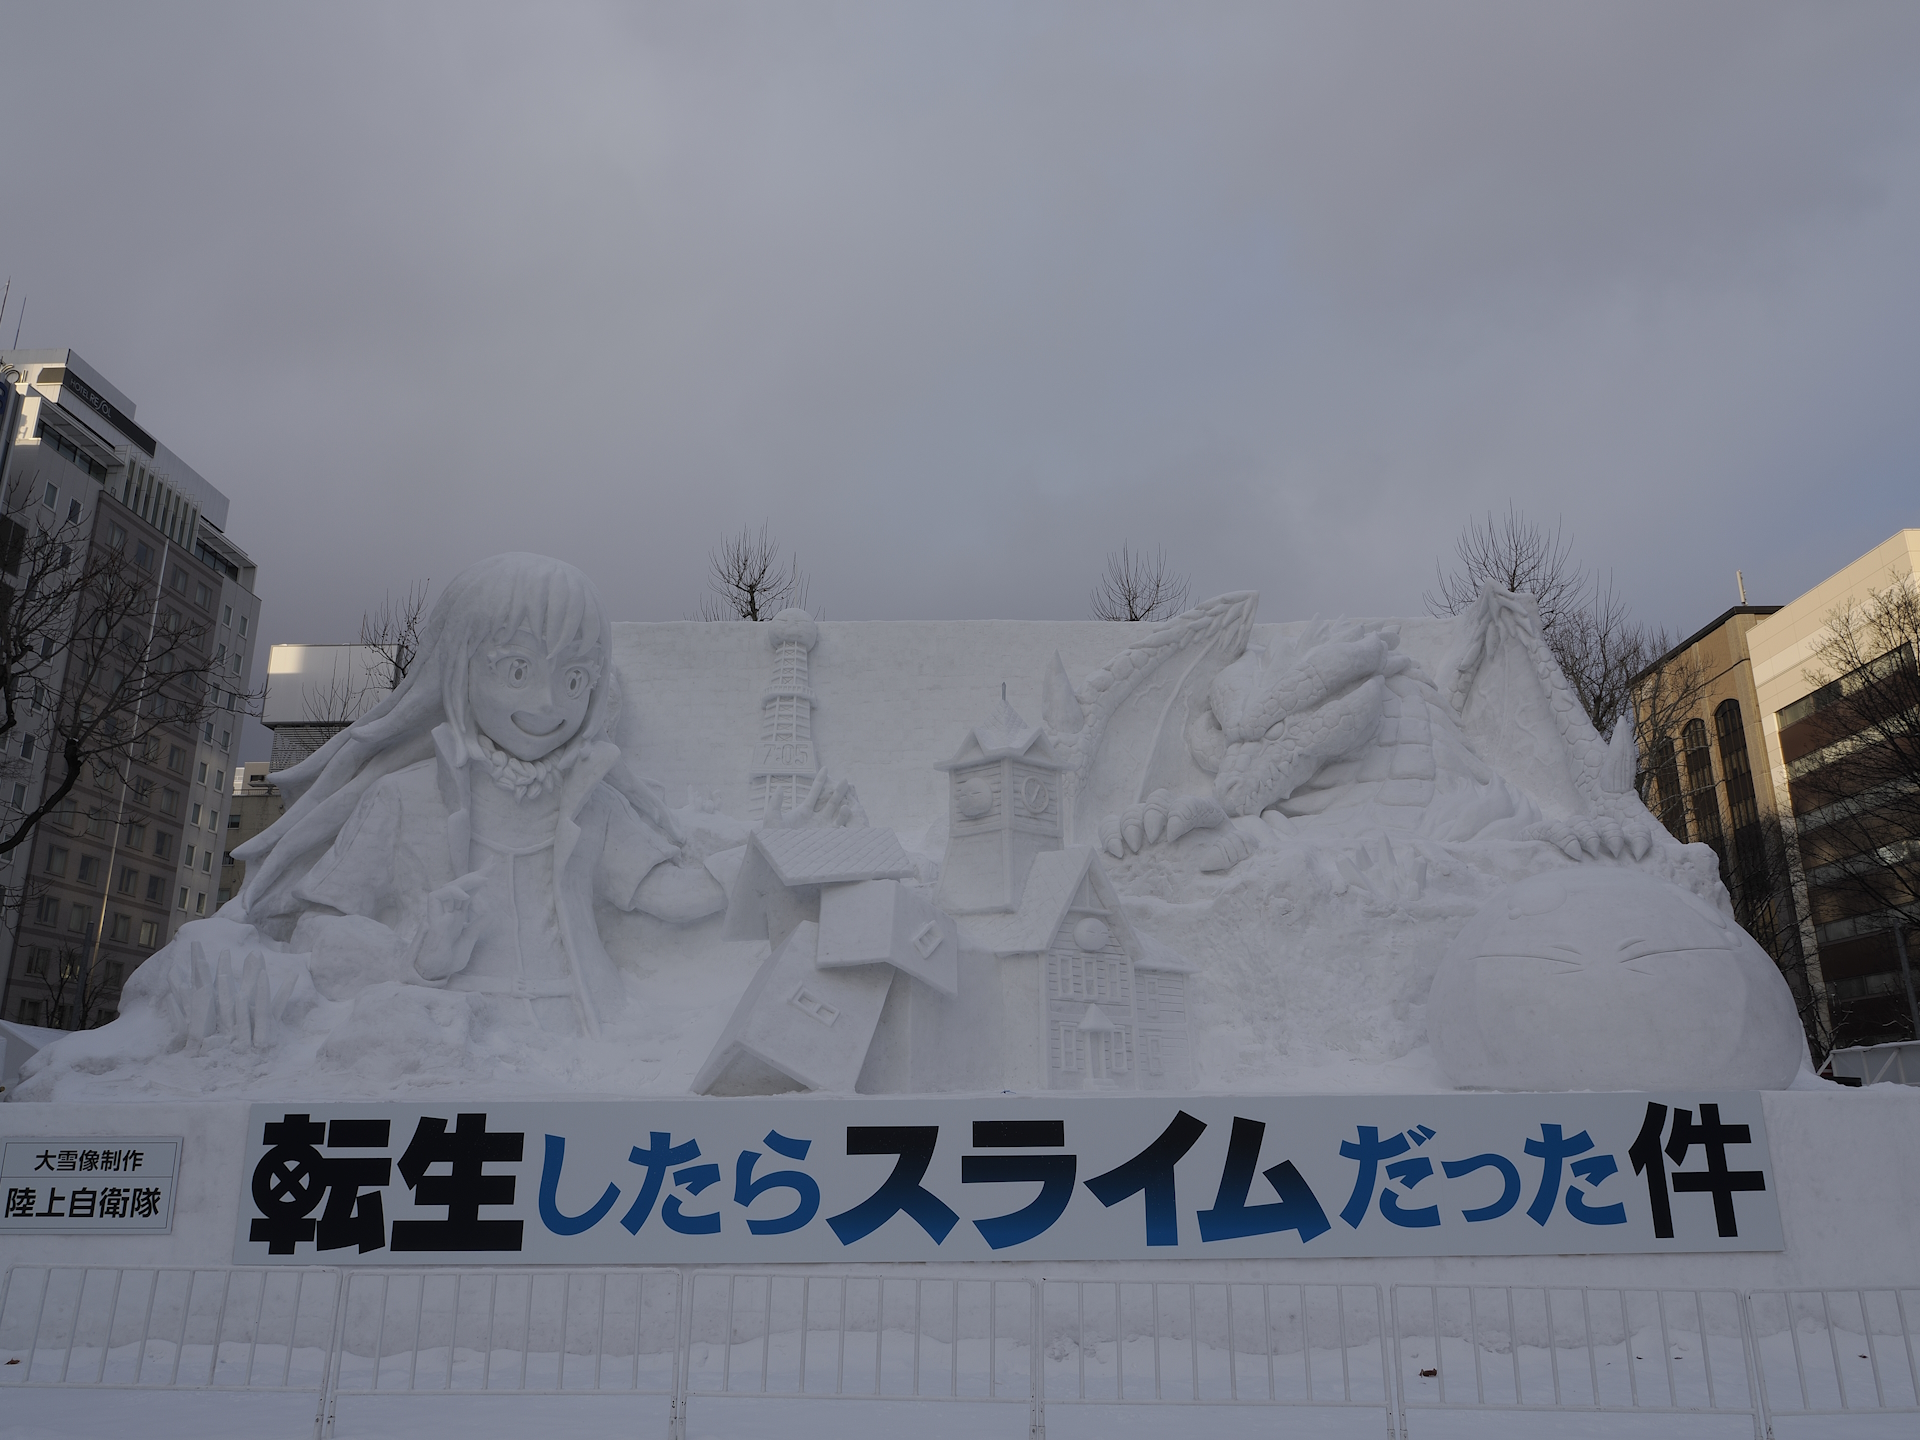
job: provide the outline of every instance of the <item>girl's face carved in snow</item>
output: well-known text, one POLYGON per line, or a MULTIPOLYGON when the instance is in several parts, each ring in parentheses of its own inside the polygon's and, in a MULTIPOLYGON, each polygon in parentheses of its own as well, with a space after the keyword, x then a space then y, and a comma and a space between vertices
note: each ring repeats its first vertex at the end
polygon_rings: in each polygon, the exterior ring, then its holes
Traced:
POLYGON ((567 646, 550 656, 537 638, 524 628, 509 640, 482 648, 470 666, 467 700, 473 724, 499 749, 524 762, 537 762, 551 754, 580 732, 599 675, 598 647, 567 646))

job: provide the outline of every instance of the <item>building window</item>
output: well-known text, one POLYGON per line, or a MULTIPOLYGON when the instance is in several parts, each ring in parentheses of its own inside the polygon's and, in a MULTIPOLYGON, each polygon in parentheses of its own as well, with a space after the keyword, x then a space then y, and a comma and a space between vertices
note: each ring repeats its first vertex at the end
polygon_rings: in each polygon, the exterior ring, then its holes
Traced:
POLYGON ((109 523, 108 545, 116 551, 123 550, 127 537, 127 533, 123 526, 116 523, 109 523))
POLYGON ((1694 826, 1701 840, 1717 851, 1724 850, 1724 840, 1705 722, 1697 717, 1688 721, 1683 729, 1688 794, 1692 809, 1694 826))
POLYGON ((119 893, 130 895, 138 894, 139 873, 133 866, 122 867, 120 874, 118 886, 119 893))
POLYGON ((128 821, 123 828, 122 847, 130 851, 138 852, 144 848, 146 829, 145 825, 137 822, 128 821))
POLYGON ((75 933, 84 933, 88 930, 90 913, 89 907, 76 901, 70 908, 68 923, 68 930, 75 933))
POLYGON ((200 867, 203 873, 210 873, 212 867, 213 851, 211 847, 203 849, 200 867))
POLYGON ((230 747, 230 730, 223 729, 220 733, 220 738, 219 743, 221 748, 225 753, 230 747))
POLYGON ((59 494, 58 486, 53 483, 46 483, 44 491, 43 504, 46 508, 51 509, 56 508, 59 494))
POLYGON ((112 915, 111 930, 111 938, 114 942, 125 943, 131 939, 131 917, 124 913, 116 912, 112 915))
POLYGON ((69 849, 59 846, 49 846, 47 854, 46 873, 51 876, 65 876, 69 855, 69 849))
POLYGON ((216 770, 213 783, 215 791, 220 791, 224 790, 226 777, 224 771, 216 770))
POLYGON ((230 626, 232 623, 232 609, 231 605, 224 605, 222 611, 221 624, 230 626))
POLYGON ((203 583, 197 583, 195 589, 195 595, 196 603, 204 609, 210 606, 212 597, 209 587, 203 583))
POLYGON ((13 785, 12 800, 12 807, 17 810, 25 810, 27 790, 25 784, 17 783, 13 785))
POLYGON ((204 892, 196 892, 195 914, 200 915, 205 915, 205 910, 206 896, 204 892))
POLYGON ((190 843, 185 850, 184 863, 189 870, 194 864, 196 853, 196 847, 190 843))
POLYGON ((239 618, 238 631, 241 636, 245 636, 248 632, 249 617, 244 614, 239 618))
POLYGON ((141 947, 149 949, 155 948, 158 943, 158 922, 150 920, 141 921, 138 938, 138 943, 141 947))
POLYGON ((134 555, 134 562, 140 569, 148 571, 152 570, 153 554, 151 547, 143 541, 136 544, 134 555))
POLYGON ((223 868, 233 867, 236 863, 231 851, 223 851, 222 856, 222 864, 223 868))
POLYGON ((186 911, 188 904, 189 892, 187 887, 183 886, 179 888, 177 906, 182 911, 186 911))
POLYGON ((52 951, 50 947, 36 946, 29 950, 26 965, 26 973, 33 976, 44 976, 48 974, 52 951))
POLYGON ((90 836, 103 838, 107 831, 107 816, 105 810, 95 806, 89 810, 85 827, 86 833, 90 836))
POLYGON ((81 885, 90 885, 98 881, 100 860, 93 856, 83 855, 79 860, 76 878, 81 885))
POLYGON ((162 787, 159 809, 163 815, 172 816, 178 813, 180 797, 178 792, 162 787))
POLYGON ((16 1013, 16 1019, 19 1023, 38 1026, 43 1022, 43 1001, 23 999, 18 1002, 16 1013))
POLYGON ((35 748, 35 738, 33 734, 27 733, 22 736, 19 746, 20 759, 32 759, 35 748))
POLYGON ((199 762, 196 774, 196 783, 205 783, 207 776, 207 762, 199 762))
POLYGON ((51 928, 59 923, 61 901, 56 896, 43 896, 36 901, 35 916, 36 922, 51 928))
POLYGON ((146 896, 147 901, 151 903, 164 903, 165 877, 160 875, 151 875, 148 880, 146 896))
POLYGON ((227 818, 227 826, 228 830, 240 828, 241 824, 241 818, 239 814, 230 812, 227 818))
POLYGON ((201 823, 202 807, 201 803, 195 803, 191 806, 190 819, 190 824, 197 826, 201 823))
POLYGON ((186 593, 187 583, 187 576, 183 569, 176 567, 172 570, 169 580, 170 587, 182 594, 186 593))
POLYGON ((180 746, 169 746, 167 768, 174 773, 183 773, 186 757, 185 752, 180 746))
POLYGON ((156 859, 163 860, 169 857, 173 852, 175 838, 170 832, 156 831, 153 852, 156 859))
POLYGON ((1652 747, 1653 768, 1652 776, 1656 793, 1657 815, 1661 822, 1676 839, 1685 844, 1689 838, 1675 747, 1671 738, 1662 736, 1652 747))
POLYGON ((105 963, 105 979, 107 986, 115 988, 119 987, 124 979, 125 967, 123 961, 111 960, 105 963))

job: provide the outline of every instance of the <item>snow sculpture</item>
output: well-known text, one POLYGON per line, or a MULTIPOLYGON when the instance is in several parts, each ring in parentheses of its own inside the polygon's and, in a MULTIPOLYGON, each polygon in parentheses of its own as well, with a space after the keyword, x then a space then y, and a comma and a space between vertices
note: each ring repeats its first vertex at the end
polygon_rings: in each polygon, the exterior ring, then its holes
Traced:
POLYGON ((1185 1089, 1190 1087, 1186 979, 1194 968, 1165 947, 1151 944, 1130 923, 1092 847, 1078 846, 1041 853, 1032 859, 1018 906, 1008 913, 972 915, 962 922, 967 946, 999 959, 1002 981, 1022 996, 1040 1023, 1029 1074, 1014 1072, 1026 1086, 1051 1089, 1185 1089))
POLYGON ((805 610, 791 607, 776 614, 768 626, 767 639, 775 654, 774 675, 762 702, 762 728, 751 776, 760 820, 775 819, 800 802, 817 776, 811 732, 811 712, 814 699, 810 686, 808 654, 818 639, 818 627, 805 610))
POLYGON ((1257 596, 1232 593, 1156 626, 865 626, 831 631, 845 667, 819 665, 822 627, 797 610, 759 627, 621 626, 616 674, 608 622, 578 571, 536 556, 502 556, 471 568, 441 595, 416 667, 389 700, 280 780, 291 808, 249 848, 246 890, 216 917, 194 921, 127 982, 120 1020, 43 1049, 8 1098, 113 1099, 118 1093, 368 1095, 463 1083, 519 1094, 1026 1091, 1090 1088, 1324 1089, 1331 1074, 1365 1088, 1774 1085, 1787 1082, 1804 1054, 1783 980, 1732 923, 1711 850, 1674 841, 1638 800, 1631 727, 1597 735, 1543 642, 1533 601, 1490 589, 1457 618, 1256 625, 1257 596), (1006 700, 952 751, 946 695, 983 695, 1004 676, 1039 691, 1044 724, 1028 724, 1006 700), (885 827, 869 827, 858 795, 817 766, 812 725, 829 714, 885 827), (634 755, 689 789, 679 810, 626 768, 634 755), (747 785, 708 790, 754 748, 747 785))
POLYGON ((1429 1002, 1429 1024, 1435 1055, 1456 1085, 1512 1090, 1661 1089, 1708 1084, 1728 1089, 1784 1088, 1806 1058, 1806 1044, 1789 992, 1771 959, 1732 919, 1684 890, 1634 870, 1586 864, 1534 876, 1495 894, 1454 938, 1435 976, 1429 1002))
POLYGON ((611 632, 588 580, 575 568, 543 557, 511 553, 477 563, 450 582, 428 620, 417 663, 388 699, 278 781, 293 802, 284 816, 239 853, 251 866, 240 904, 248 920, 302 950, 325 952, 327 932, 352 927, 351 966, 313 977, 330 999, 375 981, 441 986, 475 995, 477 1007, 526 1014, 544 1029, 598 1036, 603 1016, 620 1008, 623 990, 594 926, 594 900, 680 922, 719 911, 724 893, 704 868, 679 864, 679 832, 658 792, 626 771, 618 748, 602 738, 617 707, 618 689, 605 683, 611 632))
POLYGON ((793 1090, 853 1091, 896 973, 954 995, 958 944, 953 922, 899 884, 913 869, 892 831, 876 829, 766 829, 753 833, 731 886, 725 927, 730 939, 768 941, 772 947, 693 1084, 694 1092, 729 1095, 767 1094, 793 1090))
POLYGON ((1011 910, 1018 906, 1033 857, 1062 845, 1063 809, 1061 773, 1068 767, 1056 757, 1041 727, 1028 725, 1005 701, 1004 687, 999 711, 988 723, 971 729, 957 754, 937 767, 949 775, 949 831, 936 904, 954 915, 1011 910))

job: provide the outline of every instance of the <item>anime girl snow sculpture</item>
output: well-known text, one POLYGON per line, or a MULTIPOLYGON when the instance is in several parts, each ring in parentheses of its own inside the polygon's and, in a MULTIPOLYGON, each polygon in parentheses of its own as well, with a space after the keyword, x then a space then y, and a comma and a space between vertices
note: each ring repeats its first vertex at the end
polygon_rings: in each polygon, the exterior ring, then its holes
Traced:
POLYGON ((529 1016, 544 1030, 593 1036, 620 1004, 621 983, 595 927, 594 901, 680 923, 721 910, 725 892, 702 867, 684 862, 676 826, 655 789, 631 774, 608 738, 620 696, 609 670, 611 628, 585 575, 563 562, 529 554, 505 554, 477 563, 449 582, 427 623, 418 660, 390 697, 277 780, 293 801, 283 818, 236 854, 251 866, 240 899, 248 921, 312 957, 315 986, 340 998, 370 982, 404 981, 466 991, 503 1021, 529 1016))

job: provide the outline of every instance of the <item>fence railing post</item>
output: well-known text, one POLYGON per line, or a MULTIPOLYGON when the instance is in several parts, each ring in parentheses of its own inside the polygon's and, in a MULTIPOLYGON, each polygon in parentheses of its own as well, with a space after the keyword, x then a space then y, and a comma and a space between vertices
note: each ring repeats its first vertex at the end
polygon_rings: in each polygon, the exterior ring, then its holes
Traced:
MULTIPOLYGON (((336 1269, 331 1272, 335 1285, 335 1299, 334 1312, 329 1325, 330 1342, 324 1359, 315 1429, 315 1440, 326 1440, 333 1428, 335 1397, 344 1343, 346 1306, 347 1271, 336 1269)), ((295 1314, 289 1333, 289 1348, 291 1352, 298 1321, 298 1303, 296 1295, 295 1314)))
POLYGON ((1044 1389, 1042 1375, 1042 1330, 1044 1278, 1029 1281, 1030 1301, 1029 1369, 1031 1405, 1030 1440, 1045 1440, 1044 1389))
POLYGON ((677 1268, 674 1273, 676 1292, 675 1334, 675 1351, 673 1359, 668 1440, 685 1440, 686 1428, 691 1341, 693 1272, 677 1268))

